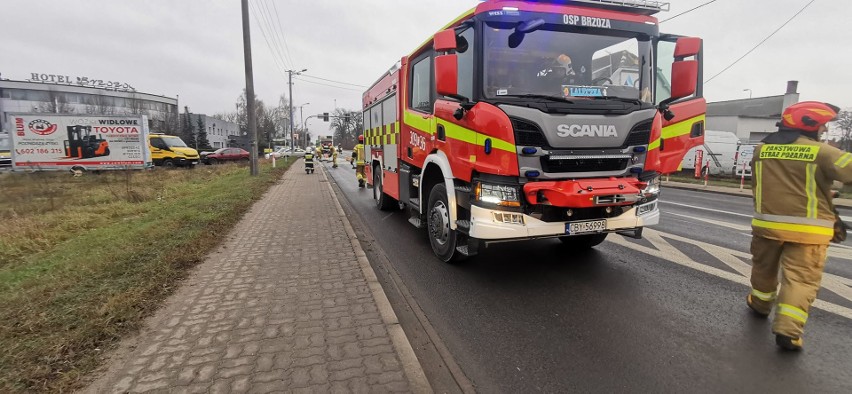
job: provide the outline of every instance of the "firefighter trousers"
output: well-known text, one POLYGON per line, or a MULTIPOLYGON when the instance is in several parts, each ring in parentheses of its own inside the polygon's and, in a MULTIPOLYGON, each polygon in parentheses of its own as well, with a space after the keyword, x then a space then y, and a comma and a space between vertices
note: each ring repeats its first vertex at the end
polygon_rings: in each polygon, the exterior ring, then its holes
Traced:
POLYGON ((828 244, 804 244, 782 241, 755 236, 752 239, 751 249, 753 260, 751 280, 752 288, 751 296, 752 304, 756 309, 769 314, 774 303, 776 308, 772 328, 772 332, 794 338, 801 338, 808 316, 808 312, 816 297, 819 289, 827 254, 828 244), (781 278, 779 290, 779 269, 781 278))
POLYGON ((356 178, 359 182, 363 180, 366 180, 365 169, 365 165, 362 163, 356 165, 356 178))

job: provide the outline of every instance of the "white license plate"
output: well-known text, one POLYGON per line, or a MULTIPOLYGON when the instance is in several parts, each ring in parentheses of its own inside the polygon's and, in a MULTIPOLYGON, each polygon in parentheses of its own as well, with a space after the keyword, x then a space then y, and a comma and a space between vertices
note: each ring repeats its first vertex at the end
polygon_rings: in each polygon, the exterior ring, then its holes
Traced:
POLYGON ((565 224, 566 228, 564 233, 571 235, 586 233, 605 231, 607 227, 606 220, 593 220, 595 221, 574 222, 565 224))

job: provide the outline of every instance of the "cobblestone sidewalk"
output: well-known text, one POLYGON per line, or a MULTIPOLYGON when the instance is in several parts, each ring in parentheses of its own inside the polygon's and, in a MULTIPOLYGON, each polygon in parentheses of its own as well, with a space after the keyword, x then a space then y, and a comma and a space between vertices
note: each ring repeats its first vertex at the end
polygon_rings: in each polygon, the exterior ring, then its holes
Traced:
POLYGON ((147 328, 136 338, 126 341, 104 375, 85 391, 102 392, 426 392, 430 390, 411 348, 354 235, 323 173, 305 174, 298 162, 247 214, 224 243, 201 264, 166 304, 147 324, 147 328))

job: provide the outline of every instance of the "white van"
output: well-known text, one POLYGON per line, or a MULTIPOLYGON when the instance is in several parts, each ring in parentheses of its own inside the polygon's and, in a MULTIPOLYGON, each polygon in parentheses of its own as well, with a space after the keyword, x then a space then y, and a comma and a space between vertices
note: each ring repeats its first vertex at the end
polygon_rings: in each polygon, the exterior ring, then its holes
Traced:
POLYGON ((750 144, 741 144, 738 148, 737 154, 735 158, 735 164, 736 166, 733 173, 738 179, 743 176, 743 172, 745 172, 744 176, 749 179, 752 175, 751 163, 756 145, 758 144, 748 143, 750 144))
POLYGON ((701 167, 704 168, 709 160, 709 167, 706 169, 702 169, 702 174, 709 169, 709 174, 716 176, 731 176, 735 173, 735 169, 738 149, 740 142, 736 135, 732 132, 705 130, 705 141, 704 145, 696 147, 688 151, 684 158, 682 165, 683 170, 695 170, 696 150, 703 150, 701 167))

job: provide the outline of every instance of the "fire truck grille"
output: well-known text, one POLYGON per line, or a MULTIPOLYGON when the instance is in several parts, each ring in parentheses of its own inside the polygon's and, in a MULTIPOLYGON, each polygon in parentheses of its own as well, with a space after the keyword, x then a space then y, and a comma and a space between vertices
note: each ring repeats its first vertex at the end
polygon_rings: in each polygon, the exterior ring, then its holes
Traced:
POLYGON ((540 128, 536 124, 526 121, 514 118, 511 119, 515 135, 516 145, 522 146, 547 147, 547 142, 540 128))
POLYGON ((640 122, 635 125, 630 132, 623 146, 623 147, 641 145, 645 145, 649 144, 650 135, 651 131, 652 121, 648 121, 640 122))
POLYGON ((545 172, 552 173, 600 172, 603 171, 621 171, 625 169, 630 161, 629 157, 597 157, 593 156, 561 157, 552 158, 551 156, 542 156, 541 161, 542 168, 545 172))

